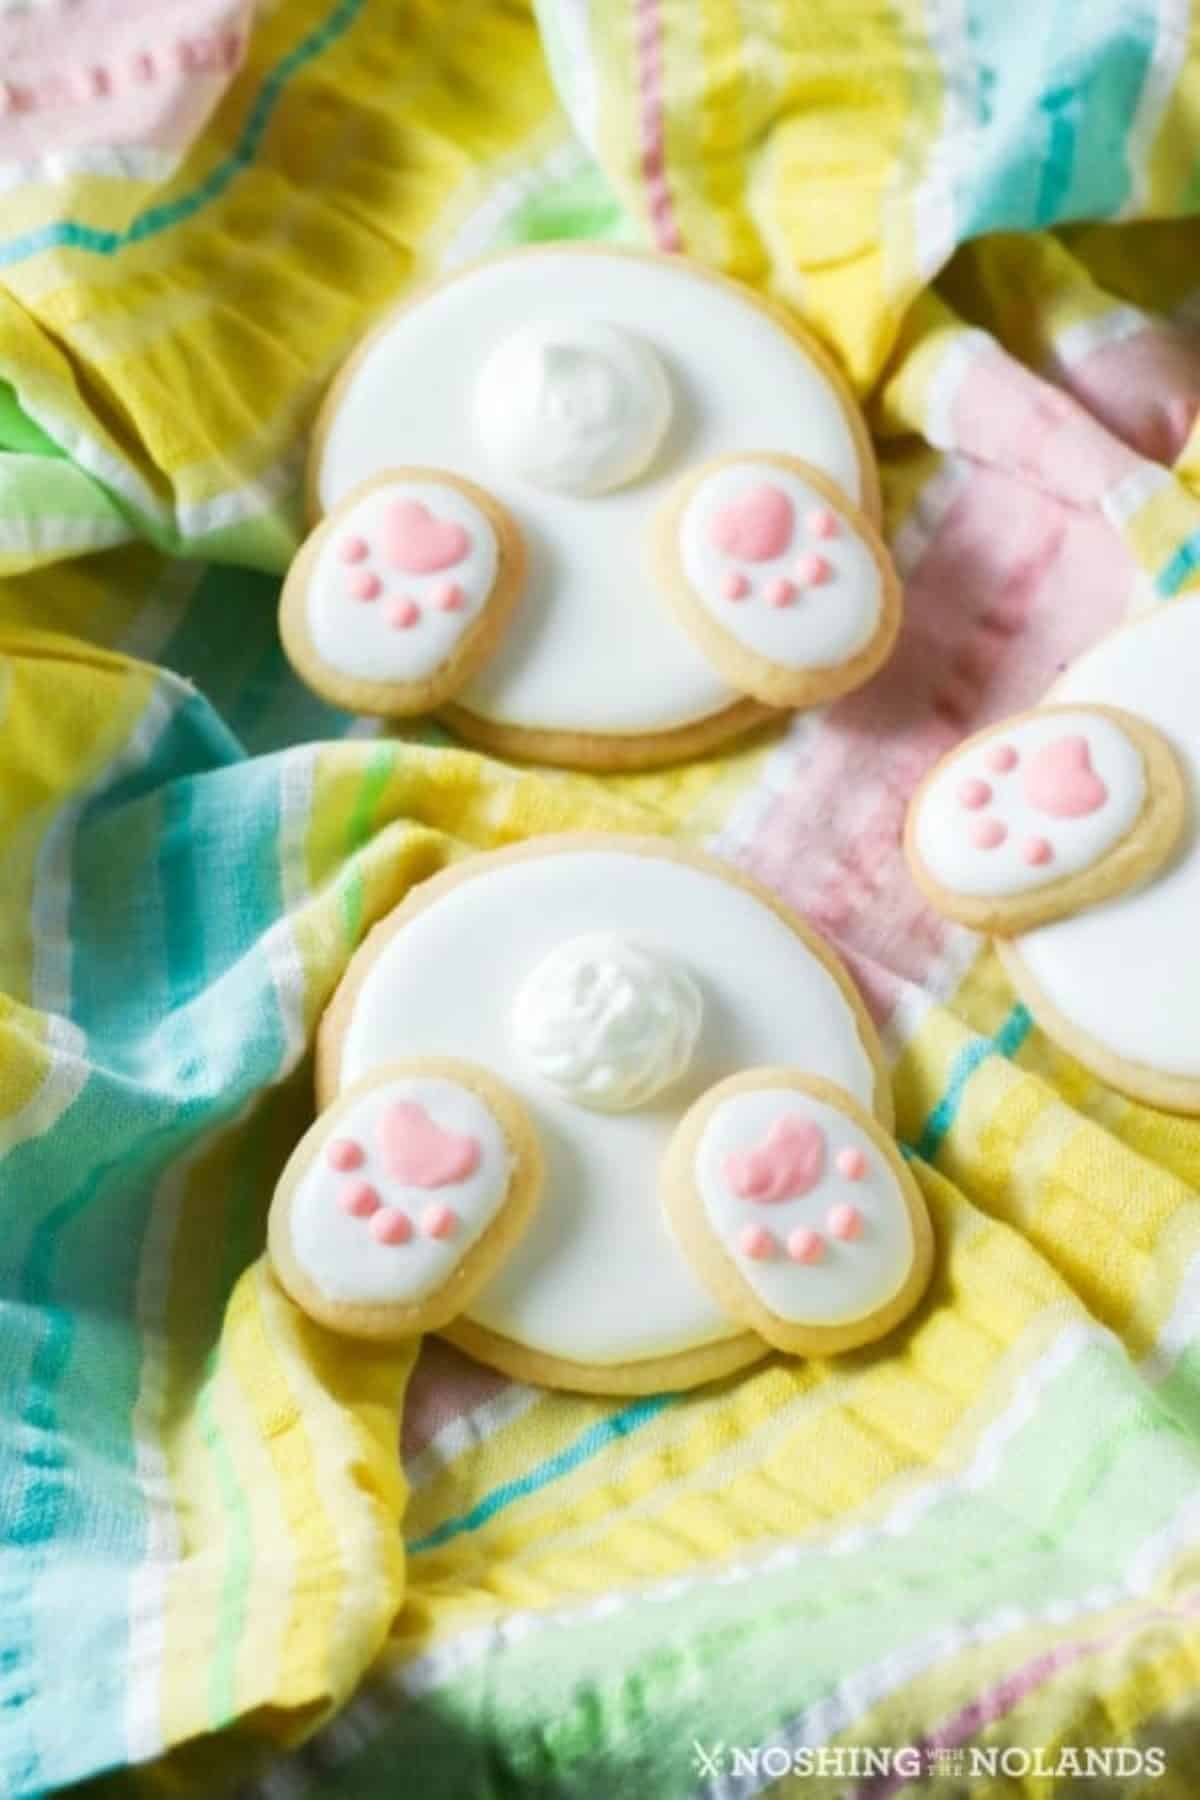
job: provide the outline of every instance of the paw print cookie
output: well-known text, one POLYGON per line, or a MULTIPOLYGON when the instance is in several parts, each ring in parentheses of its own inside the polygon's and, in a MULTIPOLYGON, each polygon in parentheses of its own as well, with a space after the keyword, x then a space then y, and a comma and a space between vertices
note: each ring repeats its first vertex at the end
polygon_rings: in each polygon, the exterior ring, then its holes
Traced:
POLYGON ((917 792, 908 817, 906 849, 914 878, 939 910, 965 924, 1003 936, 1023 931, 1109 898, 1156 873, 1176 845, 1185 820, 1185 789, 1177 760, 1162 735, 1136 717, 1113 708, 1056 706, 1029 713, 971 738, 936 767, 917 792))
MULTIPOLYGON (((464 739, 488 751, 546 763, 607 769, 649 767, 700 753, 773 716, 773 709, 843 690, 874 668, 894 630, 895 588, 884 570, 873 627, 858 632, 871 609, 868 566, 877 541, 862 521, 879 517, 877 474, 861 415, 834 364, 789 311, 687 260, 603 246, 546 243, 487 260, 416 293, 380 324, 337 377, 316 421, 309 471, 309 508, 315 523, 392 469, 438 469, 484 492, 519 531, 528 555, 520 603, 484 655, 462 659, 437 687, 408 684, 404 706, 429 705, 464 739), (697 630, 650 550, 657 522, 680 483, 723 458, 763 458, 792 458, 817 473, 797 516, 795 555, 769 570, 749 556, 731 560, 749 585, 768 575, 777 604, 747 592, 743 626, 697 630)), ((316 684, 347 660, 335 629, 320 667, 301 650, 296 666, 316 684)), ((380 695, 377 709, 397 711, 395 692, 380 695)), ((383 573, 372 561, 361 580, 383 573)))
POLYGON ((918 1304, 932 1267, 932 1234, 923 1198, 889 1138, 851 1096, 828 1082, 781 1067, 749 1070, 715 1086, 687 1113, 673 1138, 662 1171, 665 1206, 681 1246, 714 1298, 771 1344, 792 1353, 827 1354, 861 1345, 886 1333, 918 1304))
POLYGON ((657 559, 663 583, 685 628, 735 685, 771 706, 811 706, 860 685, 881 666, 892 648, 900 622, 899 584, 885 548, 868 520, 818 471, 793 458, 775 454, 726 457, 691 473, 669 501, 656 528, 657 559))
POLYGON ((499 641, 521 592, 526 557, 519 533, 504 509, 481 488, 440 471, 409 468, 389 471, 358 488, 312 533, 289 572, 281 602, 281 633, 288 656, 299 673, 330 701, 357 711, 399 717, 426 712, 456 694, 478 670, 499 641))
POLYGON ((446 1325, 465 1308, 530 1225, 541 1182, 541 1155, 534 1132, 521 1106, 493 1075, 464 1062, 430 1057, 385 1066, 354 1086, 319 1118, 291 1158, 277 1187, 269 1220, 269 1252, 280 1281, 304 1311, 335 1330, 376 1339, 400 1338, 446 1325))

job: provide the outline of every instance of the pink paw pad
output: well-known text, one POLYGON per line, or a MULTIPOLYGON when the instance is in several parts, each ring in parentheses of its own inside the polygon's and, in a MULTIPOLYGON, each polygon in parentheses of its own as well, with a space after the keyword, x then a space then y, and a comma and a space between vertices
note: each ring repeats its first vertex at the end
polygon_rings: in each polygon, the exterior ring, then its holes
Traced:
POLYGON ((815 1230, 801 1227, 791 1232, 787 1240, 787 1252, 790 1259, 800 1264, 811 1265, 821 1261, 824 1255, 825 1244, 822 1235, 815 1230))
POLYGON ((350 593, 355 599, 366 602, 375 600, 382 591, 382 584, 378 576, 367 570, 359 570, 351 576, 348 584, 350 593))
POLYGON ((217 65, 217 47, 214 40, 204 37, 181 40, 177 48, 177 54, 180 67, 187 72, 199 72, 209 70, 217 65))
POLYGON ((418 604, 409 597, 405 597, 390 607, 387 615, 389 624, 395 629, 404 630, 411 629, 420 621, 421 610, 418 604))
POLYGON ((787 494, 771 483, 764 482, 719 509, 713 516, 710 528, 711 540, 718 550, 731 557, 750 562, 760 562, 772 560, 785 552, 791 541, 794 528, 794 508, 787 494))
POLYGON ((442 1129, 423 1106, 415 1101, 397 1100, 382 1113, 377 1128, 380 1151, 390 1174, 405 1185, 431 1189, 462 1183, 479 1168, 482 1147, 476 1138, 442 1129))
POLYGON ((777 578, 767 585, 766 596, 770 605, 776 608, 783 608, 791 605, 796 597, 797 589, 794 583, 784 578, 777 578))
POLYGON ((807 516, 805 522, 807 529, 812 536, 825 540, 830 540, 838 537, 840 528, 837 516, 831 509, 821 508, 812 510, 807 516))
POLYGON ((1019 759, 1017 750, 1011 744, 999 744, 989 749, 986 753, 984 759, 986 765, 992 772, 1000 774, 1008 773, 1017 766, 1019 759))
POLYGON ((1006 826, 998 819, 987 817, 973 822, 969 831, 970 841, 977 849, 995 849, 1006 840, 1008 834, 1006 826))
POLYGON ((363 537, 356 535, 350 535, 339 540, 337 553, 341 561, 348 564, 356 564, 365 560, 369 552, 369 546, 363 537))
POLYGON ((426 1236, 436 1240, 444 1240, 454 1235, 459 1225, 458 1214, 450 1207, 443 1204, 433 1204, 425 1209, 421 1216, 421 1229, 426 1236))
POLYGON ((817 553, 807 553, 798 559, 795 568, 795 576, 800 585, 804 587, 819 586, 828 581, 832 573, 832 566, 827 558, 817 553))
POLYGON ((326 1150, 326 1160, 331 1167, 340 1172, 348 1172, 362 1166, 365 1159, 365 1153, 361 1145, 351 1138, 337 1138, 330 1142, 326 1150))
POLYGON ((958 791, 959 802, 966 809, 977 810, 987 804, 992 799, 993 791, 988 783, 978 778, 969 778, 962 783, 958 791))
POLYGON ((1029 838, 1023 845, 1021 853, 1025 863, 1033 868, 1048 865, 1053 859, 1054 852, 1051 843, 1044 837, 1029 838))
POLYGON ((361 1218, 370 1218, 381 1208, 382 1202, 377 1190, 373 1185, 365 1181, 347 1183, 338 1193, 338 1203, 342 1210, 351 1216, 361 1218))
POLYGON ((466 557, 471 547, 471 534, 456 521, 437 517, 423 502, 411 499, 396 499, 384 513, 381 525, 382 549, 388 561, 406 574, 422 574, 439 572, 456 565, 466 557))
POLYGON ((825 1135, 818 1125, 801 1115, 793 1114, 780 1119, 770 1129, 760 1144, 747 1150, 732 1153, 726 1160, 725 1173, 733 1192, 740 1198, 761 1203, 777 1203, 797 1198, 810 1191, 821 1180, 825 1159, 825 1135))
POLYGON ((1083 735, 1071 734, 1044 744, 1031 758, 1024 772, 1024 792, 1030 806, 1055 818, 1079 818, 1098 811, 1108 799, 1108 789, 1092 767, 1090 746, 1083 735))
POLYGON ((81 72, 78 78, 78 92, 81 99, 100 98, 107 96, 112 91, 112 79, 107 69, 100 65, 96 65, 81 72))
POLYGON ((840 1176, 849 1181, 861 1181, 867 1175, 868 1165, 866 1154, 858 1147, 847 1147, 838 1152, 835 1159, 835 1166, 840 1176))
POLYGON ((777 1244, 773 1234, 762 1226, 747 1225, 740 1232, 738 1238, 738 1246, 743 1255, 752 1260, 759 1261, 769 1260, 776 1254, 777 1244))
POLYGON ((859 1209, 851 1204, 843 1202, 831 1207, 827 1217, 827 1226, 831 1235, 841 1241, 852 1241, 861 1236, 863 1228, 863 1217, 859 1209))
POLYGON ((722 593, 725 598, 732 601, 739 601, 745 599, 749 594, 751 585, 747 577, 739 571, 729 570, 722 579, 722 593))
POLYGON ((444 583, 436 590, 434 596, 434 603, 442 612, 455 612, 463 610, 466 604, 466 596, 462 587, 456 583, 444 583))
POLYGON ((377 1243, 394 1246, 406 1243, 412 1238, 412 1225, 408 1215, 396 1207, 383 1207, 371 1217, 368 1229, 377 1243))

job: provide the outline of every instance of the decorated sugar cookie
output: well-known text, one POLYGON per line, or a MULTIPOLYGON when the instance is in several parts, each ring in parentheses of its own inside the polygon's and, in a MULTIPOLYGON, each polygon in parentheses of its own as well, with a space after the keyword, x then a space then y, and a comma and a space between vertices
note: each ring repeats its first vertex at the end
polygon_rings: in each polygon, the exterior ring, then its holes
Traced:
POLYGON ((270 1254, 280 1281, 307 1313, 338 1331, 372 1338, 400 1338, 445 1325, 462 1311, 528 1227, 541 1186, 541 1154, 524 1110, 490 1072, 453 1059, 425 1057, 383 1066, 355 1085, 319 1117, 290 1160, 276 1190, 269 1222, 270 1254))
POLYGON ((409 468, 388 471, 357 488, 313 532, 290 569, 281 603, 281 631, 286 652, 299 673, 330 701, 358 711, 398 717, 428 711, 458 691, 479 668, 500 638, 520 593, 525 567, 524 547, 514 525, 497 502, 477 487, 440 471, 409 468))
POLYGON ((1193 674, 1200 651, 1200 598, 1186 597, 1153 610, 1097 645, 1067 671, 1051 695, 1055 704, 1120 708, 1165 739, 1183 773, 1187 792, 1185 824, 1173 852, 1155 874, 1097 906, 1006 941, 1002 954, 1020 994, 1049 1034, 1113 1085, 1154 1105, 1200 1114, 1200 974, 1194 948, 1194 922, 1200 902, 1200 844, 1197 840, 1196 800, 1200 789, 1200 712, 1195 703, 1193 674))
POLYGON ((939 910, 976 928, 1008 936, 1104 900, 1155 874, 1176 844, 1185 819, 1185 791, 1179 767, 1166 741, 1140 718, 1111 708, 1053 706, 978 733, 938 765, 918 791, 909 812, 906 847, 914 878, 939 910))
POLYGON ((1093 647, 1060 678, 1044 707, 994 728, 939 765, 918 795, 907 828, 918 880, 940 909, 963 918, 965 850, 957 819, 995 817, 979 858, 1000 871, 991 895, 977 885, 973 896, 998 939, 1002 960, 1023 1000, 1047 1034, 1107 1082, 1134 1098, 1171 1110, 1200 1114, 1200 963, 1195 954, 1195 922, 1200 913, 1200 848, 1195 805, 1200 788, 1200 708, 1196 706, 1194 671, 1200 664, 1200 597, 1190 596, 1154 608, 1093 647), (978 758, 1004 749, 1004 769, 977 768, 978 758), (1034 835, 1049 847, 1026 861, 1034 835), (942 873, 936 887, 930 882, 931 856, 942 873), (1048 896, 1054 910, 1036 910, 1048 896))
POLYGON ((425 882, 371 935, 352 963, 319 1031, 317 1100, 321 1106, 399 1058, 450 1056, 502 1074, 536 1135, 546 1166, 541 1202, 528 1232, 444 1332, 474 1356, 522 1379, 600 1392, 633 1393, 691 1386, 741 1367, 766 1353, 769 1343, 714 1294, 671 1229, 659 1198, 663 1160, 684 1116, 707 1091, 741 1068, 786 1064, 828 1079, 890 1130, 890 1097, 875 1032, 845 971, 815 936, 757 884, 712 859, 653 840, 572 835, 474 857, 425 882))
POLYGON ((860 685, 887 659, 900 622, 899 585, 887 552, 868 520, 818 471, 794 458, 777 455, 726 456, 689 474, 668 503, 657 526, 656 545, 661 576, 684 625, 733 683, 769 705, 808 706, 860 685))
MULTIPOLYGON (((836 540, 818 537, 811 551, 812 620, 841 620, 834 649, 843 688, 870 673, 894 630, 894 584, 884 571, 878 619, 855 650, 852 593, 868 612, 872 601, 860 593, 877 542, 862 520, 878 516, 877 477, 862 421, 835 367, 790 315, 739 285, 679 259, 597 246, 545 244, 493 259, 426 289, 392 313, 354 354, 332 388, 316 424, 310 466, 310 511, 319 520, 390 469, 436 468, 487 495, 525 543, 529 565, 512 619, 470 666, 455 665, 455 688, 408 686, 405 705, 436 705, 458 734, 486 749, 543 761, 605 768, 646 766, 690 756, 772 716, 771 706, 832 691, 832 678, 771 682, 753 653, 730 657, 724 638, 695 632, 678 611, 652 543, 667 500, 689 474, 727 456, 799 458, 824 481, 819 504, 845 526, 836 540)), ((328 693, 328 659, 318 668, 301 640, 297 667, 328 693)), ((814 506, 799 513, 800 534, 814 506)))
POLYGON ((878 1122, 834 1084, 781 1067, 745 1071, 711 1088, 683 1119, 667 1152, 662 1179, 664 1201, 681 1246, 716 1299, 768 1341, 793 1353, 826 1354, 854 1347, 884 1334, 914 1307, 927 1285, 932 1263, 932 1233, 920 1191, 878 1122))

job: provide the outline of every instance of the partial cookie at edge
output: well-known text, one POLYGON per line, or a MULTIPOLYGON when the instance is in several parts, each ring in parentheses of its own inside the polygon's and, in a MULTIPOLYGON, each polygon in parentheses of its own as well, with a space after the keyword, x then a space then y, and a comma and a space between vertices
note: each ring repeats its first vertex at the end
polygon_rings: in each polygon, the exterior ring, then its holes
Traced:
POLYGON ((1166 739, 1142 719, 1113 707, 1065 703, 1033 709, 972 736, 935 766, 914 793, 905 825, 905 852, 913 879, 933 908, 957 922, 999 936, 1013 936, 1067 916, 1141 884, 1161 868, 1177 844, 1185 822, 1188 799, 1179 765, 1166 739))

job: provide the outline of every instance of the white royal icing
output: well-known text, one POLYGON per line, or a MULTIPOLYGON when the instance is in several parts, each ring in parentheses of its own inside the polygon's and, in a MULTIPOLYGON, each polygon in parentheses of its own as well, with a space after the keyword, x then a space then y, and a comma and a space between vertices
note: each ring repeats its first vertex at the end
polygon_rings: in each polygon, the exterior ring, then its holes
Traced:
POLYGON ((1081 872, 1096 862, 1129 832, 1143 808, 1147 788, 1140 750, 1114 722, 1092 713, 1044 714, 988 737, 966 754, 950 757, 926 789, 916 819, 915 846, 928 872, 943 887, 966 895, 1001 897, 1020 894, 1081 872), (1027 783, 1031 761, 1038 753, 1081 738, 1085 740, 1091 770, 1108 795, 1093 811, 1077 816, 1057 816, 1030 800, 1027 783), (988 761, 998 747, 1008 747, 1018 755, 1011 768, 997 770, 988 761), (1004 828, 999 842, 976 845, 972 834, 981 826, 985 834, 1004 828), (985 787, 989 798, 978 799, 985 787))
POLYGON ((567 1099, 601 1111, 626 1111, 642 1105, 682 1076, 690 1063, 701 1028, 703 1004, 695 983, 672 956, 648 944, 610 932, 574 938, 554 949, 530 974, 516 996, 513 1012, 513 1040, 532 1071, 567 1099))
POLYGON ((862 536, 817 490, 795 473, 762 463, 749 462, 722 466, 699 483, 685 507, 679 525, 679 548, 683 569, 691 589, 713 619, 742 644, 770 662, 795 670, 836 666, 860 652, 877 632, 881 613, 882 579, 878 563, 862 536), (787 497, 792 523, 777 554, 754 560, 720 547, 716 537, 720 517, 728 517, 765 490, 787 497), (837 532, 827 537, 815 534, 809 520, 833 518, 837 532), (781 583, 793 590, 786 604, 773 604, 771 597, 781 583), (818 579, 807 573, 806 562, 817 557, 825 565, 818 579), (728 590, 731 576, 747 589, 733 597, 728 590))
POLYGON ((1188 817, 1180 843, 1168 864, 1143 886, 1012 941, 1046 999, 1095 1044, 1117 1056, 1177 1076, 1200 1078, 1200 960, 1195 949, 1200 907, 1200 846, 1197 841, 1197 803, 1200 798, 1200 708, 1197 704, 1195 671, 1200 665, 1200 599, 1180 599, 1144 616, 1136 625, 1110 636, 1076 663, 1055 687, 1054 703, 1102 704, 1122 708, 1160 730, 1180 762, 1190 792, 1188 817))
POLYGON ((368 1091, 338 1123, 330 1141, 351 1140, 363 1150, 363 1160, 351 1170, 333 1167, 324 1144, 293 1193, 289 1219, 292 1254, 310 1281, 328 1300, 348 1304, 407 1304, 423 1299, 441 1287, 497 1214, 508 1189, 512 1160, 501 1128, 488 1107, 473 1091, 440 1077, 405 1077, 368 1091), (380 1136, 381 1119, 396 1102, 419 1104, 439 1130, 475 1140, 479 1148, 478 1166, 463 1179, 428 1188, 405 1183, 392 1173, 380 1136), (384 1207, 402 1209, 411 1223, 411 1236, 403 1243, 380 1243, 371 1232, 370 1217, 351 1215, 339 1205, 339 1194, 363 1181, 373 1187, 384 1207), (445 1238, 431 1236, 421 1223, 430 1208, 450 1207, 458 1222, 445 1238))
POLYGON ((593 497, 631 482, 651 463, 671 420, 671 392, 661 364, 646 340, 606 323, 569 316, 534 321, 497 345, 481 370, 476 396, 476 417, 480 439, 492 463, 539 487, 578 497, 593 497))
POLYGON ((735 1094, 715 1108, 701 1134, 695 1157, 695 1179, 706 1216, 720 1243, 760 1300, 782 1320, 823 1326, 850 1323, 876 1311, 900 1290, 912 1269, 914 1245, 910 1216, 896 1176, 866 1132, 835 1108, 790 1088, 767 1088, 735 1094), (798 1123, 819 1151, 807 1169, 821 1171, 806 1191, 794 1198, 758 1199, 739 1195, 730 1179, 731 1161, 761 1150, 780 1123, 798 1123), (807 1263, 788 1254, 788 1242, 806 1231, 820 1239, 818 1257, 807 1263), (770 1235, 771 1254, 753 1258, 741 1248, 742 1233, 757 1230, 770 1235), (856 1235, 840 1238, 835 1228, 838 1207, 852 1207, 858 1215, 856 1235), (857 1151, 862 1172, 851 1179, 839 1171, 838 1158, 857 1151))
POLYGON ((819 466, 853 498, 862 492, 856 445, 840 400, 826 378, 787 332, 739 293, 681 264, 549 245, 483 265, 413 302, 374 340, 347 381, 324 438, 318 474, 321 502, 327 509, 365 478, 405 463, 444 467, 476 481, 509 509, 525 538, 531 563, 520 609, 497 651, 460 694, 458 702, 489 721, 522 728, 632 735, 665 731, 721 713, 738 699, 676 620, 659 592, 646 549, 655 517, 683 471, 708 458, 741 450, 782 450, 819 466), (479 438, 475 411, 481 371, 500 343, 544 312, 549 294, 559 314, 654 337, 673 389, 672 423, 653 465, 638 482, 590 501, 540 490, 488 454, 479 438))
POLYGON ((343 675, 363 680, 404 683, 426 680, 447 659, 467 629, 476 622, 495 585, 499 559, 497 537, 486 514, 456 487, 427 480, 404 480, 376 488, 338 519, 322 545, 311 573, 306 598, 309 633, 322 660, 343 675), (464 555, 442 567, 421 572, 402 568, 390 554, 389 517, 398 504, 423 506, 434 524, 459 527, 470 540, 464 555), (354 586, 362 579, 379 588, 370 598, 356 597, 354 586), (418 614, 407 626, 397 623, 395 614, 410 604, 418 614), (366 552, 345 561, 344 548, 353 541, 366 552), (458 589, 452 606, 443 605, 447 589, 458 589))
POLYGON ((704 1290, 670 1235, 657 1194, 659 1162, 683 1112, 714 1082, 746 1066, 787 1063, 837 1081, 868 1107, 874 1102, 874 1070, 849 1007, 830 973, 771 909, 726 880, 677 862, 614 849, 578 850, 528 858, 463 879, 410 921, 380 952, 360 988, 342 1042, 340 1078, 348 1084, 388 1059, 415 1054, 458 1054, 503 1074, 532 1118, 547 1164, 542 1204, 529 1232, 469 1309, 469 1317, 500 1335, 547 1354, 601 1366, 674 1353, 725 1339, 738 1331, 704 1290), (576 935, 610 931, 667 946, 704 994, 703 1026, 687 1074, 656 1102, 626 1113, 603 1115, 580 1107, 550 1087, 513 1055, 509 1024, 516 992, 549 952, 576 935))

